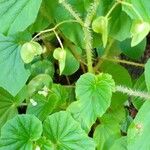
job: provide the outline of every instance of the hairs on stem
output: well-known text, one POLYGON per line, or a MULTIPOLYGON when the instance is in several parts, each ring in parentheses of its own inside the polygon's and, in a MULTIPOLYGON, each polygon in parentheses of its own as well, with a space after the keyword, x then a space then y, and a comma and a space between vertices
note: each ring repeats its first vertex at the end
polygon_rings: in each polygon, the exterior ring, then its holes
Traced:
POLYGON ((134 89, 129 88, 119 85, 120 86, 116 86, 116 91, 126 94, 130 96, 139 97, 145 99, 145 100, 150 99, 150 94, 144 91, 132 90, 134 89))
POLYGON ((63 7, 67 10, 68 10, 68 11, 76 20, 82 24, 83 24, 83 22, 81 18, 80 19, 80 14, 74 10, 72 6, 68 3, 67 4, 66 0, 59 0, 59 3, 61 3, 63 7))
POLYGON ((93 72, 93 68, 92 63, 93 65, 92 60, 92 35, 90 30, 90 26, 94 16, 96 13, 100 0, 94 0, 93 4, 92 2, 88 10, 87 15, 85 19, 83 30, 84 32, 84 37, 86 52, 87 58, 88 70, 89 72, 93 72))

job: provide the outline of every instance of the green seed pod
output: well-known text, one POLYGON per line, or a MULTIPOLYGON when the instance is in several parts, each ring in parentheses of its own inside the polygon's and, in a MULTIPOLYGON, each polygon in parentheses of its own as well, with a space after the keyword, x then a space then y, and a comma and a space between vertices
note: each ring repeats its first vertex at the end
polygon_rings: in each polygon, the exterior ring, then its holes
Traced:
POLYGON ((131 28, 131 32, 132 40, 131 45, 132 47, 137 45, 138 44, 146 37, 150 30, 150 24, 147 22, 146 22, 139 20, 135 20, 135 22, 134 20, 131 28))
POLYGON ((58 59, 59 65, 60 75, 61 75, 65 67, 66 55, 66 51, 64 49, 60 48, 56 48, 54 51, 53 56, 57 61, 58 59))
POLYGON ((92 26, 93 31, 97 33, 103 33, 106 29, 108 26, 108 18, 104 17, 105 16, 101 16, 97 18, 93 21, 92 26))

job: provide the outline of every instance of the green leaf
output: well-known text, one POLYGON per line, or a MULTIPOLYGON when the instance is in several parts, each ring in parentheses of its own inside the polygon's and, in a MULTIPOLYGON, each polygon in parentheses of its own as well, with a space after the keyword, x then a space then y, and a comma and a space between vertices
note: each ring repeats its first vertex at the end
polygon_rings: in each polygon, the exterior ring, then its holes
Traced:
POLYGON ((27 114, 33 114, 39 118, 39 119, 43 121, 45 119, 46 119, 47 116, 52 113, 52 112, 55 108, 57 106, 58 98, 56 94, 51 93, 51 94, 47 96, 49 97, 46 97, 42 95, 37 94, 32 97, 32 100, 29 104, 27 108, 27 114), (34 105, 31 103, 33 101, 37 104, 35 105, 34 105))
POLYGON ((0 89, 0 130, 2 126, 3 126, 6 121, 12 118, 17 114, 18 114, 17 106, 19 105, 21 101, 15 97, 11 96, 8 92, 1 88, 0 89))
POLYGON ((48 60, 41 60, 39 61, 38 61, 32 64, 31 67, 31 74, 32 78, 38 75, 39 74, 47 74, 51 77, 53 78, 54 72, 54 67, 52 63, 48 60))
POLYGON ((144 71, 146 85, 149 92, 150 92, 150 59, 149 59, 146 64, 145 67, 145 73, 144 71))
POLYGON ((51 140, 52 142, 55 146, 57 150, 67 149, 70 150, 78 150, 76 149, 85 150, 95 150, 95 145, 92 139, 87 136, 85 132, 81 129, 80 125, 72 118, 70 114, 64 111, 63 111, 56 113, 49 116, 44 122, 44 127, 43 132, 44 136, 51 140))
MULTIPOLYGON (((105 73, 109 73, 111 76, 112 74, 112 76, 114 80, 117 85, 123 85, 128 87, 132 87, 132 82, 131 77, 126 69, 122 66, 116 63, 113 63, 108 61, 104 61, 102 64, 100 69, 105 73)), ((111 107, 117 108, 115 107, 119 106, 120 108, 120 105, 124 104, 125 100, 126 101, 128 96, 121 94, 123 93, 116 92, 114 94, 113 92, 111 107)))
POLYGON ((0 31, 1 33, 10 34, 14 34, 18 32, 23 31, 30 25, 34 22, 37 16, 42 0, 23 0, 19 1, 13 0, 2 0, 0 3, 0 27, 1 25, 0 31))
POLYGON ((133 59, 138 60, 140 59, 144 52, 146 47, 146 42, 147 44, 146 39, 146 37, 144 40, 137 45, 133 47, 131 47, 131 39, 128 39, 124 41, 119 44, 121 49, 123 53, 127 55, 129 57, 133 59))
POLYGON ((20 51, 21 47, 16 41, 15 37, 5 37, 4 35, 0 34, 0 68, 1 72, 0 79, 0 86, 7 90, 9 92, 14 96, 20 91, 25 84, 30 74, 29 71, 24 68, 24 64, 20 56, 20 51))
POLYGON ((74 73, 79 69, 80 63, 78 61, 72 54, 69 50, 70 49, 64 49, 66 50, 66 54, 65 67, 62 73, 64 75, 68 75, 66 76, 71 75, 74 73))
POLYGON ((133 5, 134 9, 137 11, 135 12, 133 9, 133 8, 126 5, 123 5, 123 9, 131 18, 135 20, 136 19, 140 19, 138 15, 139 14, 140 14, 145 21, 149 21, 150 17, 150 11, 149 13, 150 8, 149 1, 145 0, 124 0, 127 2, 133 5), (138 12, 138 14, 136 13, 137 12, 138 12))
POLYGON ((0 150, 33 150, 33 146, 35 141, 37 141, 40 137, 42 133, 42 125, 41 121, 38 120, 35 116, 29 115, 19 115, 10 120, 5 124, 1 130, 0 145, 0 150))
POLYGON ((31 80, 28 84, 28 92, 29 96, 33 95, 34 93, 40 90, 45 87, 49 88, 52 84, 52 78, 47 74, 40 74, 38 75, 31 80))
MULTIPOLYGON (((144 92, 148 92, 147 89, 144 75, 143 73, 137 80, 136 83, 135 83, 133 88, 136 90, 139 90, 144 92)), ((137 110, 139 110, 145 101, 145 99, 144 98, 136 97, 132 97, 132 102, 134 106, 137 110)))
POLYGON ((119 41, 122 41, 130 37, 130 31, 132 23, 130 17, 124 12, 122 10, 121 6, 120 6, 116 8, 112 13, 110 17, 109 25, 109 29, 110 33, 109 31, 110 36, 119 41))
POLYGON ((116 140, 110 149, 111 150, 127 150, 127 138, 125 137, 121 137, 121 138, 116 140))
POLYGON ((150 131, 149 125, 150 123, 150 119, 149 121, 150 115, 150 102, 148 99, 143 105, 139 111, 136 117, 133 122, 130 126, 128 130, 127 137, 128 146, 128 150, 136 150, 134 149, 143 150, 149 150, 150 146, 150 141, 149 143, 150 135, 148 134, 150 131))
POLYGON ((80 77, 76 84, 76 97, 79 101, 73 103, 69 106, 68 111, 69 111, 73 114, 74 118, 80 122, 83 128, 87 131, 89 131, 92 124, 96 121, 97 117, 98 117, 102 116, 110 105, 111 101, 112 91, 114 91, 115 85, 115 84, 111 76, 111 75, 102 73, 98 75, 94 76, 96 75, 90 73, 86 73, 80 77))
POLYGON ((102 118, 101 123, 101 124, 96 127, 94 134, 94 139, 96 142, 97 146, 97 150, 106 150, 110 149, 111 145, 113 144, 115 140, 121 137, 120 128, 119 124, 116 123, 111 117, 112 116, 108 116, 103 120, 102 118))
POLYGON ((54 146, 51 141, 46 139, 45 137, 41 137, 36 143, 37 145, 35 149, 36 150, 37 147, 37 150, 38 150, 38 148, 41 150, 55 150, 54 147, 54 146))

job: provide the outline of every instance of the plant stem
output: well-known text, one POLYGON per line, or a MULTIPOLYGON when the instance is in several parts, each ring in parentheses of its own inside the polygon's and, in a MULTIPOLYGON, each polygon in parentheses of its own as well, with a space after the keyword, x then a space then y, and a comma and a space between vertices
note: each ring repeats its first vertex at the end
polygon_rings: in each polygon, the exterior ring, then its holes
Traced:
POLYGON ((92 54, 92 47, 91 40, 92 42, 91 37, 92 39, 90 30, 84 27, 83 29, 84 33, 85 48, 86 51, 87 61, 88 72, 89 72, 93 73, 93 69, 92 54))
POLYGON ((150 99, 150 94, 144 91, 140 91, 134 90, 130 88, 129 88, 119 85, 120 86, 116 86, 116 91, 126 94, 130 96, 139 97, 145 99, 145 100, 150 99))
POLYGON ((138 63, 124 60, 122 60, 115 58, 109 58, 105 57, 105 58, 102 57, 101 59, 110 61, 120 63, 126 64, 138 67, 144 67, 146 65, 138 63))
POLYGON ((117 6, 119 4, 118 0, 117 3, 116 1, 110 10, 109 10, 105 17, 108 18, 109 18, 110 15, 117 6))
POLYGON ((59 36, 55 30, 52 31, 54 32, 59 43, 61 47, 61 49, 63 49, 64 51, 64 47, 61 40, 59 36))
POLYGON ((90 26, 94 17, 94 15, 95 15, 100 1, 98 0, 94 0, 94 1, 91 5, 87 13, 87 15, 84 22, 84 28, 83 26, 84 35, 85 45, 87 60, 88 72, 89 72, 93 73, 93 69, 92 54, 92 35, 90 30, 90 26))
POLYGON ((55 30, 60 26, 66 23, 70 23, 74 22, 75 23, 80 23, 76 20, 66 20, 61 22, 57 24, 55 24, 57 25, 52 28, 45 30, 44 30, 40 32, 32 38, 32 41, 36 39, 36 38, 42 34, 54 31, 55 30))
POLYGON ((106 58, 109 52, 110 48, 111 48, 113 43, 114 43, 115 40, 113 39, 112 38, 109 42, 109 43, 105 49, 104 55, 100 58, 97 64, 94 68, 95 72, 97 71, 103 62, 103 59, 106 58))
POLYGON ((69 13, 79 22, 81 23, 79 24, 83 24, 83 22, 81 18, 80 19, 80 14, 75 11, 70 4, 65 1, 67 0, 60 0, 59 3, 61 3, 64 7, 67 11, 68 10, 69 13))

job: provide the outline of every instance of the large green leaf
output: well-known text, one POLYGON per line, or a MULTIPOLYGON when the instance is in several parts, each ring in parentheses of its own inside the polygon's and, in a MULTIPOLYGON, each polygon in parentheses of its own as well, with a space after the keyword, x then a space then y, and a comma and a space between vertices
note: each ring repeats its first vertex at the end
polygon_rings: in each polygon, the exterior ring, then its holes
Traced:
POLYGON ((101 116, 105 113, 107 109, 110 105, 111 101, 112 91, 114 90, 115 86, 115 84, 111 76, 111 75, 102 73, 98 75, 94 76, 96 75, 89 73, 85 73, 87 74, 82 75, 76 84, 76 96, 79 101, 73 103, 69 106, 68 111, 70 111, 73 115, 75 119, 79 121, 82 125, 82 126, 86 131, 90 131, 89 130, 92 125, 96 120, 96 118, 101 116))
POLYGON ((150 59, 149 59, 145 66, 145 73, 144 71, 145 76, 145 80, 148 91, 150 91, 150 59))
POLYGON ((0 86, 7 90, 9 92, 13 95, 16 95, 22 88, 26 82, 30 74, 29 71, 24 68, 24 64, 20 56, 20 52, 21 46, 16 42, 15 37, 5 37, 4 35, 0 34, 0 68, 1 72, 0 79, 0 86))
POLYGON ((150 144, 149 140, 150 138, 150 134, 148 134, 150 131, 149 124, 150 126, 150 110, 149 112, 150 108, 150 102, 148 99, 143 105, 139 111, 136 117, 133 122, 130 126, 128 130, 128 135, 127 133, 128 137, 127 139, 128 145, 128 150, 136 150, 134 149, 141 150, 149 150, 150 148, 150 144))
POLYGON ((94 139, 96 142, 97 146, 97 150, 108 150, 114 142, 117 139, 121 137, 120 128, 119 124, 116 123, 111 117, 112 116, 107 116, 107 119, 105 116, 105 119, 101 120, 101 124, 96 127, 94 134, 94 139))
POLYGON ((80 124, 79 124, 72 118, 70 114, 64 111, 62 111, 57 113, 56 113, 49 116, 44 122, 44 127, 43 132, 44 136, 51 140, 52 142, 55 146, 57 150, 79 150, 95 150, 95 145, 92 139, 87 136, 85 132, 81 129, 80 124))
POLYGON ((19 115, 15 117, 7 122, 3 127, 1 131, 0 144, 0 150, 33 150, 33 146, 35 141, 37 141, 40 137, 42 133, 42 125, 41 121, 38 120, 35 116, 29 115, 19 115))
POLYGON ((42 0, 8 0, 2 0, 0 3, 0 27, 1 25, 0 32, 2 33, 9 34, 13 34, 18 32, 23 31, 30 25, 34 22, 37 16, 42 0))

